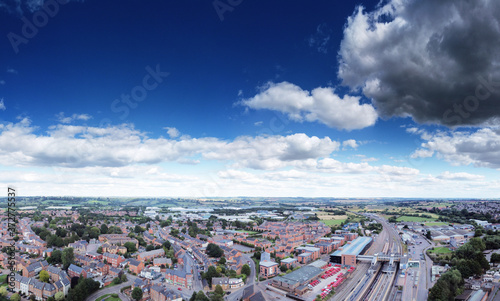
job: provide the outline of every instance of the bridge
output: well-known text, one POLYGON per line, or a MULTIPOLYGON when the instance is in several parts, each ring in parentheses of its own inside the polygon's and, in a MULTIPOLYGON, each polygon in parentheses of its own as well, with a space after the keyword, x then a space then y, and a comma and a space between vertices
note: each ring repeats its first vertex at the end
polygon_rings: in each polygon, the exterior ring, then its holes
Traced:
POLYGON ((361 261, 370 262, 372 266, 376 264, 378 262, 389 262, 389 266, 393 266, 395 262, 406 262, 407 260, 407 256, 403 256, 399 254, 392 254, 376 253, 378 254, 370 255, 359 255, 357 256, 357 260, 361 261))

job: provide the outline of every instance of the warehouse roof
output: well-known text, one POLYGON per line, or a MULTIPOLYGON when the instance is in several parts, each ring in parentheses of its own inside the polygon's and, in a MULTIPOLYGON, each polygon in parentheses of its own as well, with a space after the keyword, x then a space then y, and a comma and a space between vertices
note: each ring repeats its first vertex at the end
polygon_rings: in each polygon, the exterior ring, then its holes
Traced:
POLYGON ((354 240, 348 245, 346 245, 340 250, 338 250, 331 255, 337 256, 341 256, 346 254, 353 255, 359 255, 364 248, 372 241, 372 238, 368 237, 359 237, 354 240))

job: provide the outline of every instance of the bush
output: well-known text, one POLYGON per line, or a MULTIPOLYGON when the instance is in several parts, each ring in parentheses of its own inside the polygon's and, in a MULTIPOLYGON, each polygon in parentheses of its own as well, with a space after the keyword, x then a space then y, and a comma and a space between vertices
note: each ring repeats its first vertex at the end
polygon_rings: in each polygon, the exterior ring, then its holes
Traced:
POLYGON ((120 292, 124 293, 122 292, 124 291, 131 288, 131 286, 127 286, 122 288, 121 287, 120 292))

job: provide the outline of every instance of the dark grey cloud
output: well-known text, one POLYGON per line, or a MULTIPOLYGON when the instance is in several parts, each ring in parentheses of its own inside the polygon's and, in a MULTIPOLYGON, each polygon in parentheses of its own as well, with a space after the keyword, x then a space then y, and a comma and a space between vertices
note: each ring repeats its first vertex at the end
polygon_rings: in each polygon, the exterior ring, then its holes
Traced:
POLYGON ((393 0, 371 12, 365 12, 361 6, 348 20, 339 52, 339 76, 345 84, 354 89, 360 89, 367 97, 371 98, 381 116, 412 116, 417 122, 442 124, 447 126, 497 124, 500 113, 500 1, 492 0, 393 0))

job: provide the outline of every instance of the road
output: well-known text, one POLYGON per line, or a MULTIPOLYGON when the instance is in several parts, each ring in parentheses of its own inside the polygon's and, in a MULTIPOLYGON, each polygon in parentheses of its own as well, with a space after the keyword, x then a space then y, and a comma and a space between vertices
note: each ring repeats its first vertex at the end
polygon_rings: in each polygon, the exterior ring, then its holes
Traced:
POLYGON ((192 272, 193 274, 193 291, 197 292, 204 289, 203 288, 202 280, 199 279, 200 275, 197 262, 192 258, 190 256, 186 256, 185 258, 188 262, 188 264, 192 266, 193 270, 192 272))
POLYGON ((121 283, 121 284, 106 288, 97 291, 92 294, 85 299, 88 301, 93 301, 102 296, 115 293, 119 295, 119 296, 123 301, 128 300, 130 300, 130 298, 120 292, 120 289, 124 287, 132 285, 136 278, 138 278, 138 277, 128 274, 127 273, 127 278, 128 278, 127 282, 121 283))
MULTIPOLYGON (((251 274, 247 279, 247 283, 241 288, 232 292, 231 294, 226 296, 224 300, 231 301, 236 301, 241 299, 243 292, 245 288, 255 284, 256 275, 255 264, 248 254, 242 254, 243 257, 249 265, 250 266, 251 274)), ((264 291, 265 289, 265 283, 261 283, 255 286, 256 290, 261 290, 261 287, 264 291)))

